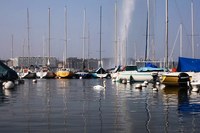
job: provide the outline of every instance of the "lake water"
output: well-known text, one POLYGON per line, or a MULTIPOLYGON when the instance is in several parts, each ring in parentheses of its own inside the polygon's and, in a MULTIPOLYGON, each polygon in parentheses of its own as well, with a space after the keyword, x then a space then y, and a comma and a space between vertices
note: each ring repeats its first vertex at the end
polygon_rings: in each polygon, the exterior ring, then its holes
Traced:
POLYGON ((93 133, 157 133, 166 132, 164 133, 180 132, 199 132, 200 126, 200 97, 199 93, 185 94, 187 93, 179 93, 177 88, 173 88, 159 89, 157 93, 148 87, 141 90, 135 89, 134 85, 113 83, 110 79, 106 79, 106 89, 101 91, 97 91, 93 89, 93 85, 102 84, 102 79, 51 79, 47 80, 39 78, 37 83, 33 83, 32 80, 25 80, 25 84, 17 85, 14 90, 1 90, 0 95, 0 132, 5 133, 11 133, 9 132, 17 133, 30 132, 35 133, 54 132, 58 133, 62 132, 93 133))

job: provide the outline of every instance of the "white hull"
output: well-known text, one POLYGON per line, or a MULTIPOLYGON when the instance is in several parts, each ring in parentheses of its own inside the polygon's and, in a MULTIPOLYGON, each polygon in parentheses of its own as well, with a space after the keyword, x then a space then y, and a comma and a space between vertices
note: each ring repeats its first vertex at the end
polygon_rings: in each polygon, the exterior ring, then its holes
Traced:
POLYGON ((42 72, 37 72, 36 75, 38 78, 42 78, 46 77, 48 72, 44 72, 40 71, 42 72))
POLYGON ((118 80, 121 79, 125 79, 130 81, 131 76, 133 79, 132 80, 136 82, 147 81, 149 81, 153 79, 152 74, 152 73, 156 73, 154 72, 145 72, 131 71, 121 71, 123 72, 118 72, 118 76, 116 77, 118 80))
POLYGON ((92 76, 95 78, 107 78, 108 77, 108 73, 102 74, 92 73, 92 76))
POLYGON ((36 73, 34 72, 28 72, 24 73, 19 73, 19 77, 22 79, 32 79, 36 78, 36 73))
POLYGON ((111 77, 112 79, 116 79, 118 75, 118 72, 114 72, 116 73, 111 73, 111 77))

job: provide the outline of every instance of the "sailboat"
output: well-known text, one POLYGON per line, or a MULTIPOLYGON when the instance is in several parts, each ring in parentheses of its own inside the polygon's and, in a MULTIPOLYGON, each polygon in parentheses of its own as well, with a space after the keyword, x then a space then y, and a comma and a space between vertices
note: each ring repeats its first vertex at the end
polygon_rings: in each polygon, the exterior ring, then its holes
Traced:
POLYGON ((117 75, 118 77, 118 73, 120 70, 120 66, 119 66, 117 57, 118 55, 118 48, 119 50, 118 45, 118 28, 117 21, 118 13, 117 2, 116 0, 115 7, 115 39, 114 44, 115 48, 114 46, 115 54, 114 55, 115 67, 113 71, 110 71, 110 76, 111 74, 112 81, 116 81, 117 75))
MULTIPOLYGON (((194 47, 193 45, 192 50, 193 59, 183 58, 184 57, 179 57, 179 61, 178 62, 179 64, 177 69, 179 69, 177 72, 167 72, 162 74, 161 77, 161 83, 165 85, 166 86, 178 86, 179 84, 178 79, 179 81, 179 75, 183 72, 187 73, 191 81, 192 79, 192 77, 195 76, 195 71, 198 72, 194 69, 198 68, 197 65, 198 67, 197 59, 194 59, 194 47), (187 67, 191 65, 193 65, 193 67, 189 67, 189 70, 179 70, 180 66, 182 67, 187 66, 187 67), (191 63, 193 62, 197 63, 195 64, 191 63), (183 62, 185 63, 182 63, 183 62)), ((168 70, 168 0, 166 0, 166 67, 168 70)), ((193 1, 191 4, 192 13, 191 17, 192 15, 192 25, 193 23, 193 1)), ((192 35, 193 33, 193 24, 192 26, 192 35)), ((192 38, 192 42, 193 44, 193 40, 192 38)), ((198 70, 199 72, 200 70, 200 69, 198 70)))
POLYGON ((36 73, 34 67, 30 66, 30 45, 29 40, 30 42, 29 36, 29 32, 30 28, 29 23, 29 11, 27 7, 27 37, 28 41, 27 39, 28 51, 28 66, 29 66, 31 67, 23 68, 22 69, 20 73, 19 72, 19 77, 25 79, 32 79, 36 78, 36 73))
POLYGON ((94 78, 108 78, 109 76, 109 75, 102 67, 101 51, 101 34, 102 20, 102 6, 100 6, 100 55, 99 68, 95 71, 92 73, 91 73, 94 78))
POLYGON ((63 67, 59 69, 58 70, 56 73, 56 77, 59 78, 72 78, 74 74, 70 69, 66 67, 66 60, 67 46, 67 9, 65 6, 65 49, 63 63, 63 67))
POLYGON ((81 79, 87 79, 91 78, 91 75, 88 70, 84 69, 86 68, 85 65, 85 44, 86 38, 85 34, 86 30, 86 9, 84 9, 84 14, 83 29, 83 59, 82 63, 83 67, 82 65, 82 70, 75 73, 75 77, 81 79))
POLYGON ((40 69, 36 74, 38 78, 43 78, 48 79, 55 78, 56 74, 52 71, 48 68, 50 67, 44 66, 40 68, 40 69))
POLYGON ((44 65, 43 63, 43 67, 41 67, 39 71, 36 73, 37 77, 42 78, 50 79, 51 78, 55 78, 56 74, 51 70, 50 65, 50 7, 48 11, 49 11, 49 39, 48 44, 49 42, 48 47, 49 47, 48 51, 49 49, 48 53, 49 57, 48 58, 47 65, 44 65))

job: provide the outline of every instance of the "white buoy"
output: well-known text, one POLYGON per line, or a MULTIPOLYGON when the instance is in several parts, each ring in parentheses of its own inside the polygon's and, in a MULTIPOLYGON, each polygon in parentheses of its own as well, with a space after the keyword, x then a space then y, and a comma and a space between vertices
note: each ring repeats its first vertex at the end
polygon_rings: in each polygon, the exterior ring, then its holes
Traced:
POLYGON ((146 87, 148 86, 144 83, 142 83, 141 85, 142 87, 146 87))
POLYGON ((145 80, 144 82, 147 86, 148 85, 148 81, 145 80))
POLYGON ((158 91, 158 88, 154 87, 151 89, 154 91, 158 91))
POLYGON ((35 79, 32 80, 33 83, 37 83, 37 80, 35 79))
POLYGON ((148 83, 149 82, 145 81, 142 83, 142 87, 147 87, 148 83))
POLYGON ((194 87, 193 89, 192 87, 192 92, 198 92, 200 90, 196 87, 194 87))
POLYGON ((7 82, 3 82, 2 85, 4 87, 6 83, 7 82))
POLYGON ((156 85, 160 85, 160 82, 156 82, 156 85))
POLYGON ((82 76, 80 76, 79 79, 82 79, 82 76))
POLYGON ((141 89, 142 87, 142 85, 140 84, 136 84, 135 87, 137 89, 141 89))
POLYGON ((192 90, 190 91, 194 92, 198 92, 199 90, 200 83, 198 82, 192 82, 191 84, 192 86, 192 90))
POLYGON ((126 78, 125 80, 124 78, 122 81, 123 84, 126 84, 127 82, 126 78))
POLYGON ((8 81, 3 83, 3 87, 6 89, 10 89, 14 88, 14 83, 12 81, 8 81))
POLYGON ((113 77, 112 82, 116 82, 116 79, 114 78, 113 77))

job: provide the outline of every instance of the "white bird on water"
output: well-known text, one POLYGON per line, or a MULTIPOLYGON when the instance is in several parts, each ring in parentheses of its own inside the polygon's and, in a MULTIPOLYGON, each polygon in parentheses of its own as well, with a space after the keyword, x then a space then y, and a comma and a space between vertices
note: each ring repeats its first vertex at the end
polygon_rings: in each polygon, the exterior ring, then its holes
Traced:
POLYGON ((92 87, 96 90, 102 90, 106 88, 106 85, 104 80, 103 82, 103 86, 99 85, 94 86, 92 87))

